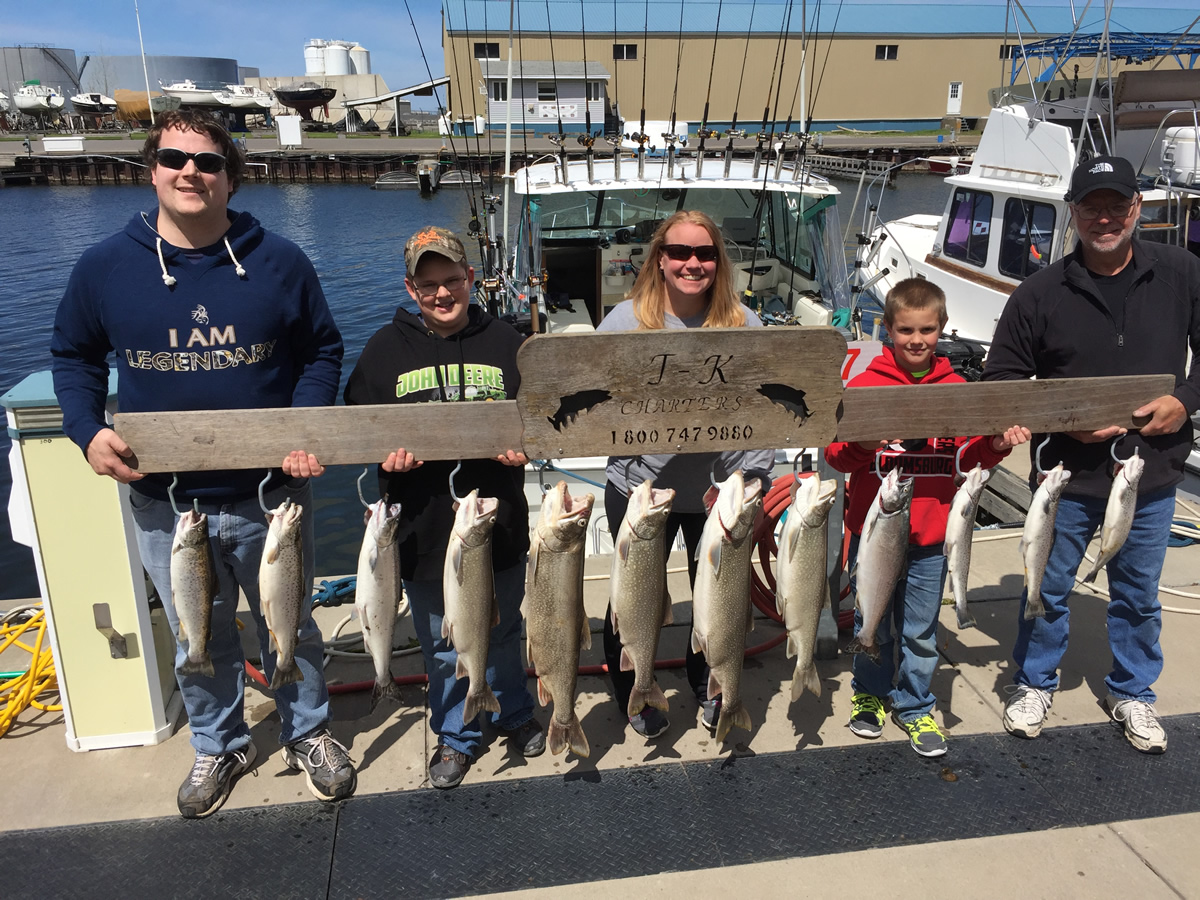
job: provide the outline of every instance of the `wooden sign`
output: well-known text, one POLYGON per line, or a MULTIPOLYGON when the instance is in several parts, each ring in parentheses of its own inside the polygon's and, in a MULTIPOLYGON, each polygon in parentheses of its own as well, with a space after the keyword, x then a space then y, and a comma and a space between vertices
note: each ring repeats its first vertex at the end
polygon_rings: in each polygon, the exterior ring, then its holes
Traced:
POLYGON ((847 347, 836 328, 813 327, 712 329, 539 335, 527 340, 517 355, 522 381, 517 401, 523 422, 526 453, 542 457, 702 452, 815 446, 827 443, 835 433, 842 390, 839 372, 847 347))
POLYGON ((1161 375, 1007 381, 850 388, 844 393, 843 414, 837 428, 837 440, 867 442, 891 438, 898 439, 999 434, 1014 425, 1024 425, 1035 433, 1096 430, 1115 424, 1131 429, 1145 423, 1133 421, 1132 412, 1151 400, 1174 391, 1174 376, 1161 375))

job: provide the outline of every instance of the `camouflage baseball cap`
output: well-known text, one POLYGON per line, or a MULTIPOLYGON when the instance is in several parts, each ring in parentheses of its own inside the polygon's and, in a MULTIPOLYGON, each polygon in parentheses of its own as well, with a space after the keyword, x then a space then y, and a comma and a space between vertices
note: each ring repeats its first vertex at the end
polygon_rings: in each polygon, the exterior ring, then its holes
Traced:
POLYGON ((433 252, 454 262, 466 263, 466 255, 464 246, 458 237, 448 229, 437 226, 426 226, 417 231, 407 242, 405 248, 405 264, 410 277, 415 273, 420 260, 426 253, 433 252))

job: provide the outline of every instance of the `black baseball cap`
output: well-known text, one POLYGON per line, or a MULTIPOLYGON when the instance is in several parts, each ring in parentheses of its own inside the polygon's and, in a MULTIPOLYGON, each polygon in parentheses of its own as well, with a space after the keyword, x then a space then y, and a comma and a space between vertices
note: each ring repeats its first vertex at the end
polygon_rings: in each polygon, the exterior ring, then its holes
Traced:
POLYGON ((1070 188, 1064 199, 1076 203, 1095 190, 1106 189, 1115 191, 1130 199, 1139 194, 1136 174, 1130 162, 1122 157, 1110 156, 1097 156, 1079 164, 1072 173, 1070 188))

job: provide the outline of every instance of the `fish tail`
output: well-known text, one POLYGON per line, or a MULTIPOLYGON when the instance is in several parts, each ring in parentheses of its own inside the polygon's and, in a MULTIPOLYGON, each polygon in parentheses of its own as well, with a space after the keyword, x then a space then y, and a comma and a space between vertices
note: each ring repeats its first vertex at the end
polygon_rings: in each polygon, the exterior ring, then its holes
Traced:
POLYGON ((500 705, 490 686, 485 683, 478 689, 471 688, 464 702, 463 713, 463 719, 464 723, 472 722, 481 711, 500 712, 500 705))
POLYGON ((385 698, 398 703, 403 703, 402 693, 389 672, 386 682, 376 682, 372 688, 370 703, 370 712, 373 712, 381 701, 385 698))
POLYGON ((651 707, 664 711, 669 710, 669 704, 661 688, 656 682, 652 682, 650 688, 642 690, 635 687, 631 692, 626 714, 631 718, 640 713, 647 707, 651 707))
POLYGON ((582 728, 579 718, 573 712, 568 723, 560 723, 556 718, 552 718, 547 733, 547 744, 552 754, 560 754, 569 749, 577 756, 583 758, 590 756, 590 747, 582 728))
POLYGON ((1094 582, 1101 567, 1099 557, 1097 561, 1092 567, 1090 571, 1083 577, 1083 583, 1089 584, 1094 582))
POLYGON ((1045 616, 1045 608, 1039 592, 1037 595, 1027 594, 1024 615, 1024 619, 1028 621, 1037 618, 1041 618, 1045 616))
POLYGON ((190 655, 183 664, 178 668, 178 673, 182 675, 192 675, 201 674, 210 677, 215 677, 215 670, 211 658, 207 653, 204 653, 197 658, 193 660, 190 655))
POLYGON ((303 674, 293 660, 288 665, 284 666, 277 662, 273 676, 269 686, 271 690, 278 690, 284 686, 305 680, 303 674))
POLYGON ((793 677, 791 688, 791 701, 796 701, 806 689, 815 696, 820 697, 821 693, 820 679, 814 664, 810 662, 807 666, 797 665, 793 677))
POLYGON ((729 732, 735 726, 748 731, 752 728, 750 717, 748 712, 739 702, 736 706, 722 705, 719 716, 715 736, 718 744, 722 743, 729 732))
POLYGON ((977 621, 975 617, 965 605, 960 606, 956 606, 957 619, 959 629, 965 629, 972 628, 977 626, 977 621))

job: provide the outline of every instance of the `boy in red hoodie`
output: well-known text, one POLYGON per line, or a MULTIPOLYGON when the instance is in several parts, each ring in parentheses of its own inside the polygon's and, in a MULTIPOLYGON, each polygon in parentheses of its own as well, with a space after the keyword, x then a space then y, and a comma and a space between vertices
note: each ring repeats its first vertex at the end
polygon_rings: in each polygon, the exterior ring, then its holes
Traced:
MULTIPOLYGON (((934 438, 903 441, 903 453, 891 452, 880 461, 883 474, 898 466, 903 473, 935 476, 914 478, 906 572, 901 576, 877 633, 880 661, 874 662, 864 653, 855 654, 852 668, 854 696, 849 728, 859 737, 876 738, 883 734, 885 698, 890 698, 894 720, 907 732, 913 751, 930 758, 946 753, 946 740, 931 714, 935 700, 930 690, 937 659, 936 630, 947 566, 943 545, 949 507, 955 493, 955 456, 960 445, 970 442, 961 459, 964 472, 978 463, 988 469, 1001 461, 1015 444, 1029 441, 1029 431, 1015 426, 1001 435, 982 438, 934 438)), ((947 319, 944 292, 928 280, 913 278, 898 282, 887 295, 883 318, 891 343, 848 387, 962 382, 947 358, 935 356, 937 342, 947 319)), ((894 442, 882 441, 876 444, 837 442, 826 447, 826 458, 833 468, 851 475, 846 494, 844 524, 851 534, 848 563, 853 572, 864 521, 881 482, 875 471, 876 452, 894 442)), ((862 615, 856 610, 856 632, 862 628, 862 615)))

